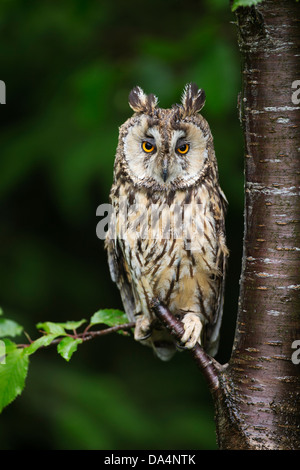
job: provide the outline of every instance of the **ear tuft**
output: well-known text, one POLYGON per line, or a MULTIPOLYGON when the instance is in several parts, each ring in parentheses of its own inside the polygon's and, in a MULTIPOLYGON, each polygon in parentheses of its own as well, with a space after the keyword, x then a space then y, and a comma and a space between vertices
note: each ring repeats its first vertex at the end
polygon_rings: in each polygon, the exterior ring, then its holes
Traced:
POLYGON ((191 115, 196 113, 200 111, 203 107, 205 103, 205 94, 204 90, 200 89, 195 83, 190 83, 185 86, 181 101, 186 115, 191 115))
POLYGON ((146 95, 142 89, 138 85, 131 90, 129 97, 129 104, 133 111, 139 113, 144 113, 151 114, 154 110, 158 102, 157 97, 153 94, 146 95))

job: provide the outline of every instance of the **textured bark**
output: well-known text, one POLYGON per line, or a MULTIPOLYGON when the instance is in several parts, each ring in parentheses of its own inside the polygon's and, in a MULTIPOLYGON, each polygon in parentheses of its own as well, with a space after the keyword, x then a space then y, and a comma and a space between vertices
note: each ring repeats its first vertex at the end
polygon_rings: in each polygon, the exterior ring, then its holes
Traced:
POLYGON ((238 433, 237 438, 222 430, 223 424, 218 425, 219 443, 222 448, 243 448, 280 449, 300 449, 300 366, 292 363, 291 358, 293 341, 300 338, 300 300, 299 255, 300 249, 299 176, 300 126, 300 106, 292 103, 292 83, 299 77, 300 67, 300 5, 293 0, 266 0, 254 8, 240 8, 237 13, 240 49, 242 57, 243 88, 241 98, 241 115, 245 139, 245 226, 242 274, 237 326, 233 353, 226 371, 220 379, 226 397, 218 408, 219 418, 225 408, 230 422, 235 423, 238 433))
MULTIPOLYGON (((299 181, 300 123, 300 105, 292 103, 292 83, 300 77, 300 4, 293 0, 264 0, 262 4, 249 8, 239 8, 237 12, 239 43, 242 59, 242 71, 241 118, 245 139, 245 222, 244 245, 237 324, 232 355, 228 364, 222 367, 211 359, 198 347, 193 351, 193 355, 208 382, 216 408, 216 425, 218 442, 221 449, 300 449, 300 366, 292 362, 292 343, 300 338, 300 271, 299 267, 300 239, 299 181)), ((157 315, 176 337, 180 336, 180 328, 165 315, 165 308, 156 304, 155 309, 157 315)))

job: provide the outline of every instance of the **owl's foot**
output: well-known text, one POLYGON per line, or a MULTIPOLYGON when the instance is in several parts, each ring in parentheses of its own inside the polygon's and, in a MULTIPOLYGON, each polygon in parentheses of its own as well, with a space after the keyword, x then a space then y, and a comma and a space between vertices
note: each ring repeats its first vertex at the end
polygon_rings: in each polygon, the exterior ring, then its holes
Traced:
POLYGON ((135 340, 137 341, 141 341, 146 339, 150 337, 152 331, 151 322, 149 318, 145 316, 141 316, 137 317, 134 335, 135 340))
POLYGON ((187 313, 184 317, 182 321, 185 330, 183 335, 181 339, 181 343, 183 343, 184 347, 189 348, 187 349, 192 349, 200 339, 200 336, 202 328, 202 324, 198 315, 191 313, 187 313))

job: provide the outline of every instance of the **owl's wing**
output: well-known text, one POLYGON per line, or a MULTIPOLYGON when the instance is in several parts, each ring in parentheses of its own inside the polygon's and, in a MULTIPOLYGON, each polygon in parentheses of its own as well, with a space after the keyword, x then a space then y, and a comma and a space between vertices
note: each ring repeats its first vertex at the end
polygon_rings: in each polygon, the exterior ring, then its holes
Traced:
POLYGON ((131 276, 126 259, 124 257, 120 246, 118 240, 112 240, 106 239, 105 246, 107 250, 109 267, 112 280, 116 283, 120 291, 121 298, 124 306, 125 312, 130 321, 135 321, 135 317, 134 314, 136 306, 132 287, 131 276))
POLYGON ((220 276, 218 290, 218 294, 216 298, 215 312, 212 325, 210 325, 208 336, 209 341, 208 352, 212 357, 217 353, 219 345, 220 335, 220 330, 222 321, 223 311, 224 298, 225 280, 226 260, 226 256, 222 253, 223 263, 222 261, 223 268, 222 273, 220 276))
POLYGON ((222 321, 224 300, 225 280, 226 271, 228 254, 229 254, 225 241, 225 221, 224 219, 228 203, 224 193, 220 191, 221 198, 220 202, 221 202, 223 216, 220 221, 221 226, 219 228, 219 250, 217 256, 216 264, 219 268, 220 274, 218 277, 219 282, 218 284, 214 316, 211 325, 209 325, 207 334, 208 338, 208 352, 212 357, 217 353, 219 345, 220 335, 220 330, 222 321))

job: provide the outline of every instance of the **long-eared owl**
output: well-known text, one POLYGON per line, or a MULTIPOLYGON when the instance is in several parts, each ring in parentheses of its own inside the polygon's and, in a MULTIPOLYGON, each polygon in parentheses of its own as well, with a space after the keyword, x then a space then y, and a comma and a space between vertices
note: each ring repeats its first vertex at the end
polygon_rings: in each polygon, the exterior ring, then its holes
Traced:
POLYGON ((129 93, 129 104, 135 113, 120 127, 119 138, 114 167, 114 179, 110 195, 113 212, 105 242, 112 280, 117 283, 128 319, 135 322, 135 339, 153 347, 157 356, 163 360, 169 360, 176 350, 176 346, 191 348, 198 342, 212 355, 217 353, 223 306, 225 270, 228 253, 225 241, 225 216, 227 201, 219 185, 217 164, 214 151, 212 135, 208 123, 199 113, 205 102, 205 92, 192 83, 185 87, 181 102, 168 109, 158 107, 157 97, 152 94, 146 95, 140 87, 136 87, 129 93), (169 309, 171 313, 183 322, 184 330, 180 345, 176 345, 170 334, 160 323, 151 309, 151 302, 155 298, 169 309))

